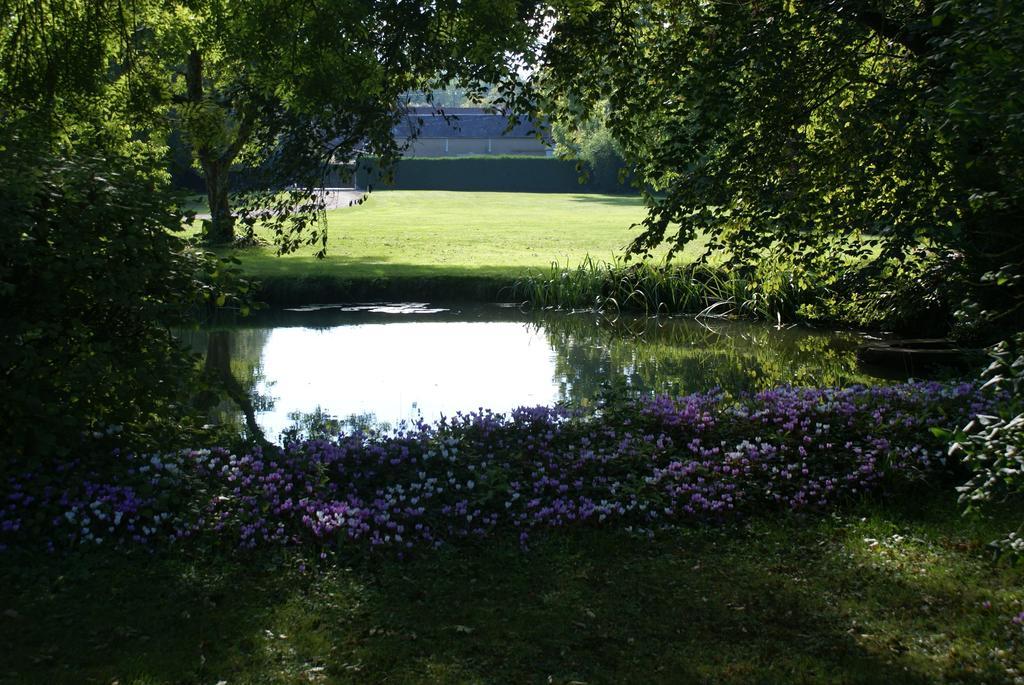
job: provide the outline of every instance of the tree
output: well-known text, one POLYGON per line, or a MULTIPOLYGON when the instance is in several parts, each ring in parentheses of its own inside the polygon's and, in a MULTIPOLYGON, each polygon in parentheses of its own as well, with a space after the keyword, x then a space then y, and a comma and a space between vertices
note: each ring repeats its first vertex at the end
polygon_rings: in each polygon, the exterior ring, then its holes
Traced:
POLYGON ((189 247, 173 234, 182 228, 162 172, 161 150, 128 133, 147 116, 134 106, 139 94, 124 76, 128 44, 119 28, 119 8, 103 2, 59 0, 44 2, 3 2, 0 38, 0 213, 0 375, 0 433, 6 448, 0 471, 75 451, 82 456, 90 436, 123 428, 151 438, 174 436, 187 417, 182 407, 195 379, 191 360, 168 330, 192 319, 190 312, 229 296, 212 273, 224 267, 213 256, 189 247))
POLYGON ((341 0, 301 5, 273 0, 217 1, 209 3, 177 2, 163 5, 139 24, 153 29, 145 52, 151 74, 172 74, 164 105, 173 126, 180 128, 204 175, 211 215, 208 237, 215 243, 234 239, 234 219, 229 199, 232 171, 242 166, 249 173, 248 185, 273 192, 257 193, 239 208, 250 228, 256 216, 267 220, 270 207, 282 252, 295 248, 301 241, 326 243, 326 233, 309 220, 321 208, 314 193, 332 162, 346 162, 363 153, 391 162, 400 152, 390 131, 403 118, 402 95, 410 91, 455 85, 473 90, 494 82, 513 89, 516 67, 527 57, 538 26, 531 5, 516 1, 411 3, 394 0, 370 3, 341 0), (283 199, 276 194, 288 185, 299 189, 283 199))
MULTIPOLYGON (((266 166, 275 176, 306 187, 287 198, 268 191, 261 200, 276 213, 283 251, 305 240, 326 242, 325 232, 304 233, 317 209, 309 190, 332 155, 344 159, 360 149, 395 155, 390 126, 402 113, 395 95, 414 87, 452 81, 494 81, 516 64, 512 47, 526 45, 535 29, 530 6, 513 2, 365 3, 338 0, 303 6, 271 0, 211 3, 107 2, 103 0, 0 0, 0 212, 0 397, 0 432, 7 452, 0 471, 71 454, 89 457, 88 439, 125 430, 134 447, 171 449, 195 438, 202 429, 202 410, 193 404, 208 379, 224 381, 222 358, 214 359, 206 376, 171 331, 194 324, 205 313, 226 305, 245 310, 245 285, 229 263, 188 243, 180 235, 184 223, 165 173, 167 133, 177 126, 189 140, 211 183, 212 238, 227 240, 233 231, 226 191, 233 165, 266 166), (292 213, 295 197, 308 201, 292 213)), ((514 85, 507 85, 504 97, 514 97, 514 85)))
POLYGON ((607 126, 608 103, 602 99, 595 104, 589 116, 585 119, 554 122, 551 132, 555 143, 555 154, 562 158, 576 159, 587 166, 586 173, 591 183, 601 188, 614 190, 620 187, 619 174, 624 164, 621 151, 617 142, 607 126))
POLYGON ((726 251, 735 266, 755 267, 766 253, 777 253, 844 292, 859 309, 858 290, 890 291, 897 279, 916 288, 911 307, 930 316, 945 313, 967 292, 981 301, 998 292, 983 309, 1005 317, 1015 307, 1012 293, 985 284, 1012 281, 1012 276, 982 279, 1005 266, 1019 273, 1024 251, 1018 232, 1024 213, 1024 64, 1018 58, 1024 48, 1024 17, 1009 4, 975 0, 875 2, 871 0, 780 0, 773 2, 626 2, 566 3, 556 10, 541 72, 542 90, 556 119, 584 120, 596 102, 609 100, 608 125, 639 181, 648 188, 652 208, 631 250, 641 254, 665 240, 679 247, 703 232, 710 234, 709 251, 726 251), (844 271, 858 280, 843 283, 844 271))

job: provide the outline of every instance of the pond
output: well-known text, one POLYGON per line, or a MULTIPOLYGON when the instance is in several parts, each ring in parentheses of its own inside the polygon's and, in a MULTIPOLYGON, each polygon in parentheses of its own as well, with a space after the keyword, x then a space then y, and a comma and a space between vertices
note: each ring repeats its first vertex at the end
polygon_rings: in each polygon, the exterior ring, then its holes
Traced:
MULTIPOLYGON (((524 312, 513 306, 432 306, 408 303, 316 306, 262 312, 235 323, 182 334, 193 349, 207 355, 207 368, 222 369, 251 400, 254 418, 268 438, 276 438, 284 429, 329 420, 342 429, 376 424, 390 426, 485 408, 501 413, 519 406, 592 403, 608 392, 640 393, 667 392, 680 394, 719 388, 734 393, 786 384, 825 386, 874 381, 857 368, 854 351, 861 335, 718 320, 619 318, 615 321, 594 313, 524 312)), ((224 402, 211 413, 212 421, 243 421, 234 403, 224 402)))

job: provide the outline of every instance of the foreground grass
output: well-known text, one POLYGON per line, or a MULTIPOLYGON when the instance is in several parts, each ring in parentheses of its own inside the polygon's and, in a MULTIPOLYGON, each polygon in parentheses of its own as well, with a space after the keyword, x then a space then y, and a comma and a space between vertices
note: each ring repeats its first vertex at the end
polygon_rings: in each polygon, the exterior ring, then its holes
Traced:
POLYGON ((772 518, 727 526, 662 532, 652 541, 602 529, 544 536, 526 553, 509 541, 454 548, 405 561, 345 559, 305 563, 296 555, 241 558, 183 550, 150 556, 93 552, 62 559, 9 552, 0 558, 4 613, 0 621, 0 682, 235 683, 400 683, 833 682, 842 683, 1011 682, 1024 668, 1024 631, 1010 619, 1024 609, 1024 571, 992 563, 983 543, 1005 529, 1009 518, 991 523, 962 519, 945 490, 921 494, 923 503, 865 504, 827 518, 772 518))

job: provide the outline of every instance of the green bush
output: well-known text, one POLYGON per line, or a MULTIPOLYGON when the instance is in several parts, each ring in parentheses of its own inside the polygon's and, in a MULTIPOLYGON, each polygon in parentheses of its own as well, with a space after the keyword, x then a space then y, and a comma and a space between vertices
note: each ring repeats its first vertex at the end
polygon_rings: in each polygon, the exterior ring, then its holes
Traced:
POLYGON ((0 211, 5 221, 0 237, 0 369, 0 425, 6 451, 4 467, 26 460, 35 462, 81 449, 83 437, 127 430, 141 443, 168 444, 180 439, 181 419, 189 413, 184 405, 199 383, 195 362, 172 336, 170 327, 186 325, 206 308, 227 302, 225 287, 233 272, 212 255, 192 248, 174 234, 183 220, 164 191, 164 176, 143 145, 127 145, 119 151, 49 146, 44 136, 33 138, 30 131, 23 137, 11 135, 0 149, 0 211))
MULTIPOLYGON (((1012 339, 1001 342, 992 351, 993 361, 984 373, 985 387, 1002 400, 993 413, 979 414, 956 437, 952 451, 962 453, 965 464, 972 470, 972 477, 960 488, 960 502, 966 505, 968 511, 975 511, 993 501, 1021 501, 1024 497, 1024 334, 1019 334, 1012 339)), ((994 544, 1000 549, 1016 556, 1024 555, 1024 522, 1019 528, 994 544)))

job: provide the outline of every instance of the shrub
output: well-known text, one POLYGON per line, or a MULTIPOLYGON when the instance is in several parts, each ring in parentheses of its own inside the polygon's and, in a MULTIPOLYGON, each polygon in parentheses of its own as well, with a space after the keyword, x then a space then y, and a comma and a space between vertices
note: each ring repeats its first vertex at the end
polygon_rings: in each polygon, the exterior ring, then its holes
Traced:
POLYGON ((83 146, 59 151, 28 135, 20 138, 8 129, 9 136, 0 148, 0 211, 5 225, 0 234, 0 369, 0 433, 6 452, 0 470, 67 454, 81 447, 82 436, 120 425, 148 442, 169 445, 181 434, 180 419, 196 382, 195 363, 171 334, 170 326, 187 324, 208 307, 226 302, 225 284, 232 271, 212 255, 196 250, 174 235, 183 220, 164 191, 164 180, 149 157, 156 153, 129 142, 117 152, 83 146))
MULTIPOLYGON (((984 388, 998 400, 992 406, 993 412, 976 415, 956 437, 950 452, 963 454, 963 461, 971 471, 971 478, 959 488, 961 502, 969 513, 983 509, 987 503, 994 501, 1020 501, 1024 495, 1024 335, 1018 334, 1013 338, 999 343, 992 350, 993 361, 983 374, 984 388)), ((1024 522, 1021 527, 993 544, 999 549, 1017 556, 1024 554, 1024 522)))

